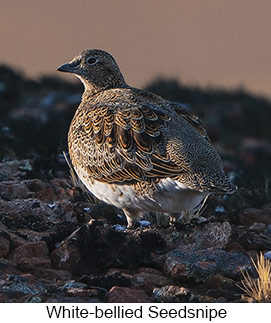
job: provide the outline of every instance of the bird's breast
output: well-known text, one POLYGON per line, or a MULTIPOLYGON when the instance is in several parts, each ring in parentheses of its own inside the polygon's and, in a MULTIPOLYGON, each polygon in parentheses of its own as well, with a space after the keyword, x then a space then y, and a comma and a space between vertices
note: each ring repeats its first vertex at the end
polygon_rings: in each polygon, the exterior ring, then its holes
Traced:
POLYGON ((88 173, 82 168, 76 167, 77 174, 82 182, 93 195, 104 202, 115 206, 122 209, 127 208, 134 209, 140 211, 153 211, 171 213, 178 213, 184 210, 188 210, 192 209, 201 203, 204 198, 209 194, 190 189, 183 184, 171 178, 161 179, 152 192, 148 191, 148 193, 141 192, 132 184, 113 184, 101 182, 90 178, 88 173))

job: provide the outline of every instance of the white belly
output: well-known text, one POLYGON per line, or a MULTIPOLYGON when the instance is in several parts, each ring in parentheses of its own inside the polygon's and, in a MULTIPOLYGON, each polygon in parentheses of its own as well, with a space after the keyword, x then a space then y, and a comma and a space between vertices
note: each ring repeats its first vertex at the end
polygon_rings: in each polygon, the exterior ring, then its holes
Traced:
POLYGON ((161 180, 155 192, 151 195, 138 195, 133 186, 131 185, 119 185, 103 183, 95 180, 89 181, 89 175, 82 169, 77 169, 77 174, 89 191, 99 199, 118 208, 125 209, 131 209, 141 211, 154 211, 168 213, 179 213, 184 210, 190 210, 200 204, 209 193, 207 192, 201 192, 189 189, 184 185, 170 178, 161 180))

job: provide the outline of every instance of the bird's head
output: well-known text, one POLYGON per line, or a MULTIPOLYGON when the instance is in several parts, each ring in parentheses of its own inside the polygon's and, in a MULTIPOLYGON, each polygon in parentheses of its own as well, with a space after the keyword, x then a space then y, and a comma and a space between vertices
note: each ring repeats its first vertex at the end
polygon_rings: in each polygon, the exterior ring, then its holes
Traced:
POLYGON ((91 91, 92 93, 96 93, 102 90, 113 88, 121 87, 125 87, 127 86, 124 79, 122 74, 114 58, 108 53, 102 50, 94 49, 87 49, 77 55, 69 62, 60 66, 57 70, 63 72, 67 72, 75 74, 82 82, 87 90, 91 91))

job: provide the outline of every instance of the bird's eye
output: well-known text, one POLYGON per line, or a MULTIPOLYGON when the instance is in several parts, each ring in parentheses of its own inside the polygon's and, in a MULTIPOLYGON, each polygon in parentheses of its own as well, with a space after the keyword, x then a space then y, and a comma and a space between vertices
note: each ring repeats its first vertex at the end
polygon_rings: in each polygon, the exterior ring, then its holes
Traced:
POLYGON ((98 60, 96 58, 90 57, 92 58, 88 58, 87 62, 89 65, 93 65, 97 63, 98 60))

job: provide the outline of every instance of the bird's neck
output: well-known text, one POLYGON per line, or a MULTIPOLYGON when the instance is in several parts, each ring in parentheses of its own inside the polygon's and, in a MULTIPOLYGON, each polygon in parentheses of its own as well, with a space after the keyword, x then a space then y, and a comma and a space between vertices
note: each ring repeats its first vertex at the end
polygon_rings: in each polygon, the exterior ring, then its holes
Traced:
POLYGON ((129 87, 126 83, 124 79, 119 82, 117 82, 109 84, 96 84, 80 78, 80 79, 84 85, 84 90, 83 97, 89 97, 97 94, 103 91, 116 88, 125 88, 129 87))

